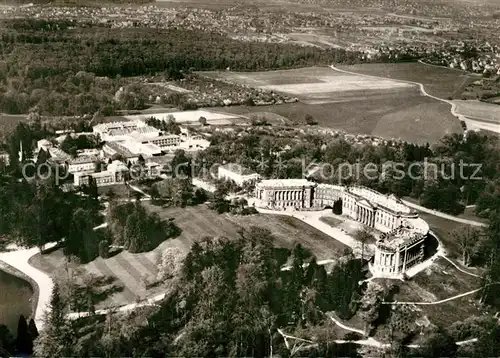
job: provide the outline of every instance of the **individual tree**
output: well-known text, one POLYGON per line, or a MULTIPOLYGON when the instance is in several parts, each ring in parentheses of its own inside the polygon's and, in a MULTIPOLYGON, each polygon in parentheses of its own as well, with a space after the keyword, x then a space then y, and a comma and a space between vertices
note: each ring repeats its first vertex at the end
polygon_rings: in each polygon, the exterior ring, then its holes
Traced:
POLYGON ((73 351, 76 336, 72 329, 71 325, 65 317, 65 305, 61 297, 58 284, 55 282, 52 292, 48 310, 45 315, 45 325, 38 338, 35 343, 35 347, 34 352, 35 356, 61 358, 63 357, 74 356, 73 351))
POLYGON ((366 229, 357 230, 355 234, 355 239, 359 242, 361 243, 361 255, 362 261, 364 258, 364 252, 365 246, 368 242, 369 243, 376 241, 371 231, 365 228, 366 229))
POLYGON ((154 185, 157 183, 154 183, 151 187, 149 192, 149 196, 150 194, 152 200, 155 201, 159 200, 161 197, 159 190, 157 185, 154 185))
POLYGON ((181 271, 183 261, 187 254, 182 250, 176 247, 169 247, 163 252, 160 263, 158 267, 158 275, 157 277, 158 281, 163 281, 167 279, 175 277, 179 275, 181 271))
POLYGON ((80 261, 85 263, 91 261, 97 257, 99 253, 99 243, 97 234, 94 228, 98 221, 97 217, 88 209, 78 208, 73 213, 65 243, 64 251, 66 255, 74 255, 80 259, 80 261))
POLYGON ((384 295, 384 291, 383 287, 374 281, 370 281, 361 299, 361 303, 360 310, 361 315, 365 324, 364 332, 368 336, 370 331, 374 324, 379 318, 381 305, 383 301, 384 295))
POLYGON ((20 315, 18 322, 16 342, 16 350, 18 354, 25 355, 29 355, 33 353, 33 339, 30 334, 28 329, 28 325, 24 316, 20 315))
POLYGON ((198 120, 198 121, 202 126, 206 126, 207 124, 207 119, 203 116, 201 116, 198 120))
POLYGON ((176 124, 176 119, 172 114, 168 114, 170 115, 167 115, 167 124, 172 125, 172 124, 176 124))
POLYGON ((248 203, 247 199, 242 197, 238 201, 238 203, 242 211, 248 204, 248 203))
POLYGON ((481 234, 479 230, 466 226, 468 227, 460 227, 454 230, 451 234, 451 236, 455 242, 459 245, 462 252, 462 261, 464 266, 469 266, 471 260, 471 256, 481 234))
POLYGON ((415 331, 415 314, 408 306, 404 305, 394 305, 391 310, 388 325, 388 336, 387 338, 391 344, 391 346, 399 342, 404 342, 408 337, 411 334, 415 331))
POLYGON ((106 193, 106 196, 110 202, 114 200, 115 198, 116 200, 116 196, 117 196, 115 191, 111 188, 109 188, 106 193))
POLYGON ((28 326, 28 330, 31 337, 33 341, 39 336, 39 333, 34 320, 33 318, 31 319, 30 320, 28 326))
POLYGON ((500 282, 500 209, 498 208, 492 208, 490 215, 488 226, 486 231, 487 239, 486 245, 487 247, 487 268, 483 276, 482 283, 483 288, 481 291, 481 302, 489 304, 495 307, 500 307, 500 284, 497 283, 500 282))
POLYGON ((173 158, 171 163, 172 173, 172 178, 181 177, 191 177, 191 158, 187 156, 184 150, 176 150, 173 158))
POLYGON ((305 121, 307 125, 315 125, 319 123, 309 114, 306 114, 304 118, 305 121))
POLYGON ((109 244, 107 240, 103 240, 99 242, 99 256, 104 259, 108 258, 109 256, 109 244))
POLYGON ((207 192, 202 188, 197 188, 194 193, 193 198, 193 202, 196 204, 200 204, 206 202, 208 198, 207 192))

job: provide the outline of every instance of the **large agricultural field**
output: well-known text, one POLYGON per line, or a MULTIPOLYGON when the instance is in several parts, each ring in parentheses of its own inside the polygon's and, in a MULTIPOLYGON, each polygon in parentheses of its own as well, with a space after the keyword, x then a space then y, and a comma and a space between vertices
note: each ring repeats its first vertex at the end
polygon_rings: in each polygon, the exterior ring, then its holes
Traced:
MULTIPOLYGON (((297 103, 266 106, 264 111, 275 113, 297 123, 303 123, 306 115, 311 115, 320 125, 353 133, 372 134, 390 139, 394 138, 423 144, 427 142, 434 143, 440 140, 444 135, 462 131, 459 120, 450 113, 450 105, 422 95, 416 85, 393 80, 346 74, 327 67, 312 67, 299 69, 262 72, 202 72, 203 75, 239 84, 281 92, 299 99, 297 103)), ((263 107, 224 107, 216 110, 248 116, 255 111, 263 111, 263 107)))
POLYGON ((465 101, 461 100, 456 100, 453 102, 457 104, 457 112, 471 119, 481 121, 489 121, 500 124, 500 105, 491 104, 482 102, 475 100, 469 100, 465 101))
MULTIPOLYGON (((101 286, 109 292, 108 296, 96 304, 96 308, 104 308, 113 305, 122 305, 157 294, 164 291, 165 287, 160 286, 150 287, 149 283, 154 282, 158 272, 157 265, 163 251, 169 247, 177 247, 186 252, 190 250, 193 243, 207 236, 215 237, 220 236, 231 238, 239 237, 239 231, 254 226, 269 229, 277 238, 276 247, 293 248, 295 243, 300 243, 314 253, 319 260, 342 256, 348 247, 297 219, 286 216, 272 215, 233 216, 228 214, 220 215, 203 205, 195 207, 179 208, 163 208, 145 202, 146 207, 150 210, 158 213, 162 219, 167 220, 173 218, 182 231, 181 236, 166 241, 150 252, 135 254, 123 251, 107 259, 98 258, 86 265, 76 265, 83 274, 89 274, 99 277, 111 277, 110 281, 101 286)), ((49 254, 42 255, 36 254, 29 263, 59 280, 67 277, 66 260, 61 248, 49 254)))
POLYGON ((461 70, 419 63, 378 63, 376 64, 363 64, 348 66, 338 66, 340 69, 366 75, 376 76, 399 80, 409 81, 422 83, 429 94, 443 99, 460 98, 466 86, 478 79, 478 75, 471 74, 461 70))

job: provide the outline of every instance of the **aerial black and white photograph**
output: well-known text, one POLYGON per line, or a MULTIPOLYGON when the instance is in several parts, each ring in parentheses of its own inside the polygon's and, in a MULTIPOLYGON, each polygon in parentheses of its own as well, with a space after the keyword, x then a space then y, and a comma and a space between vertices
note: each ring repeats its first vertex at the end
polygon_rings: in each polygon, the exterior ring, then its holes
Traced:
POLYGON ((500 358, 500 0, 0 0, 0 357, 47 358, 169 358, 173 357, 366 358, 500 358))

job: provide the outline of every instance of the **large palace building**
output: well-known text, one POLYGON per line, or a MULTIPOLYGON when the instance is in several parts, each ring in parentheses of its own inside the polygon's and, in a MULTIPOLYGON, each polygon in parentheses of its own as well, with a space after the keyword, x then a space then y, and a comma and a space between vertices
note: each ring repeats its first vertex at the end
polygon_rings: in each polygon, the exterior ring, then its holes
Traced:
POLYGON ((282 180, 264 180, 256 184, 255 194, 257 206, 277 210, 321 210, 341 202, 342 214, 380 232, 380 238, 377 242, 373 261, 368 265, 375 276, 394 278, 399 277, 410 267, 423 260, 425 239, 429 231, 429 225, 413 211, 393 195, 385 195, 368 188, 359 186, 344 186, 324 184, 319 184, 303 179, 286 179, 282 180))

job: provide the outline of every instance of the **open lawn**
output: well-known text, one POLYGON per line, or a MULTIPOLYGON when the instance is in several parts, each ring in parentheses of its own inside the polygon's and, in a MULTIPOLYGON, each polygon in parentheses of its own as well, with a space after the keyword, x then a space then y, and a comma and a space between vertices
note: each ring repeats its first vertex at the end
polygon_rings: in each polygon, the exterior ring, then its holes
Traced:
POLYGON ((448 105, 416 94, 410 95, 403 91, 389 96, 374 93, 362 100, 346 100, 335 103, 331 102, 325 103, 320 102, 312 104, 301 102, 288 104, 253 107, 230 107, 218 108, 217 110, 249 116, 253 113, 264 111, 274 113, 286 118, 296 123, 303 123, 306 115, 311 115, 321 126, 345 131, 349 133, 355 133, 376 135, 387 139, 398 138, 411 142, 422 144, 429 142, 431 144, 439 142, 444 135, 452 133, 461 133, 462 129, 459 122, 450 112, 448 105))
POLYGON ((128 198, 129 196, 129 187, 124 184, 116 184, 114 185, 102 186, 97 189, 99 195, 107 195, 110 191, 114 193, 117 198, 128 198))
POLYGON ((332 102, 365 93, 368 94, 372 91, 377 91, 377 93, 389 91, 386 93, 397 92, 403 89, 412 89, 415 85, 390 80, 378 79, 374 79, 362 76, 346 74, 333 70, 328 67, 310 67, 296 69, 259 72, 243 72, 219 71, 199 72, 205 76, 218 79, 241 85, 244 85, 284 93, 290 96, 295 96, 303 101, 314 100, 311 102, 316 102, 320 100, 332 102))
POLYGON ((461 98, 461 95, 467 85, 475 81, 478 77, 464 71, 443 67, 427 65, 419 63, 386 63, 384 64, 363 64, 348 66, 337 66, 341 69, 367 75, 378 76, 388 78, 422 83, 429 94, 445 99, 452 98, 461 98))
POLYGON ((320 218, 320 222, 321 221, 333 227, 337 227, 341 225, 343 222, 340 220, 336 218, 327 216, 324 216, 320 218))
POLYGON ((173 218, 182 230, 182 234, 173 241, 179 241, 184 249, 188 250, 195 241, 205 236, 225 236, 230 238, 239 236, 238 231, 255 226, 269 229, 276 237, 276 247, 292 248, 298 242, 313 252, 319 260, 340 256, 347 247, 338 241, 295 218, 279 215, 265 215, 261 214, 246 216, 238 216, 227 214, 220 215, 203 205, 195 207, 177 208, 169 208, 165 209, 151 204, 145 203, 150 210, 158 213, 162 219, 173 218))
MULTIPOLYGON (((165 241, 155 249, 147 253, 133 254, 125 251, 119 252, 107 259, 98 258, 86 265, 76 265, 84 274, 92 274, 99 277, 111 277, 108 281, 102 283, 101 288, 108 294, 96 304, 96 308, 104 308, 113 305, 122 305, 157 294, 166 289, 160 285, 151 285, 155 280, 158 272, 157 267, 162 252, 168 247, 177 247, 185 251, 189 251, 193 243, 207 236, 225 236, 229 238, 235 238, 239 236, 238 232, 243 228, 247 229, 253 226, 268 228, 276 237, 276 247, 293 248, 294 244, 299 242, 305 247, 309 249, 317 256, 318 260, 341 256, 347 247, 339 242, 297 219, 285 216, 273 215, 268 215, 236 216, 226 214, 220 215, 203 205, 195 207, 177 208, 164 208, 144 202, 145 206, 150 210, 158 213, 162 219, 167 220, 173 218, 182 231, 179 237, 165 241)), ((61 249, 42 255, 38 254, 31 259, 30 263, 34 266, 60 280, 67 274, 65 270, 66 260, 61 249)))
POLYGON ((277 114, 296 123, 304 123, 306 115, 312 116, 321 126, 344 130, 351 133, 371 134, 390 139, 395 138, 422 144, 437 142, 446 134, 463 132, 459 121, 450 113, 450 105, 421 95, 416 85, 396 81, 345 74, 326 67, 311 67, 298 69, 261 72, 237 72, 223 71, 201 72, 206 76, 222 79, 231 82, 281 92, 299 99, 298 103, 253 107, 228 107, 215 109, 224 112, 248 115, 253 112, 265 111, 277 114))
MULTIPOLYGON (((459 228, 463 227, 467 227, 467 225, 459 223, 429 214, 423 212, 419 212, 419 216, 423 219, 429 224, 430 228, 437 236, 440 242, 442 242, 447 253, 448 257, 452 258, 456 260, 462 258, 461 250, 459 244, 452 238, 451 233, 459 228)), ((474 267, 468 270, 475 273, 474 267)))
MULTIPOLYGON (((468 275, 459 271, 443 258, 439 258, 430 268, 418 274, 410 280, 403 283, 399 284, 399 292, 395 295, 394 300, 399 301, 432 302, 441 300, 467 292, 479 288, 479 282, 478 278, 468 275)), ((481 309, 475 294, 435 305, 416 306, 416 310, 420 311, 420 316, 425 316, 433 323, 446 327, 454 322, 462 320, 473 315, 479 315, 483 313, 483 309, 481 309)))

